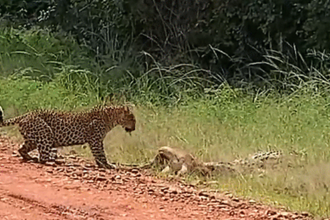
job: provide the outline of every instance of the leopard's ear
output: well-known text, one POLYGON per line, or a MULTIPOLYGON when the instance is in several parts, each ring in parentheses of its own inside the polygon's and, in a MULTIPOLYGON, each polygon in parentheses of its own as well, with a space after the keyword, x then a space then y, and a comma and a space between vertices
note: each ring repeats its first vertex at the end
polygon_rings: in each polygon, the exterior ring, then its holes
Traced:
POLYGON ((125 110, 129 111, 133 111, 133 110, 135 106, 133 103, 125 103, 125 108, 126 106, 125 110))
POLYGON ((114 101, 115 95, 113 93, 109 93, 111 94, 108 94, 105 96, 101 98, 102 102, 102 105, 105 106, 109 106, 114 105, 115 102, 114 101))
POLYGON ((101 98, 102 102, 103 100, 104 105, 109 105, 107 106, 111 105, 116 106, 121 105, 126 102, 126 98, 124 94, 122 93, 110 93, 101 98))

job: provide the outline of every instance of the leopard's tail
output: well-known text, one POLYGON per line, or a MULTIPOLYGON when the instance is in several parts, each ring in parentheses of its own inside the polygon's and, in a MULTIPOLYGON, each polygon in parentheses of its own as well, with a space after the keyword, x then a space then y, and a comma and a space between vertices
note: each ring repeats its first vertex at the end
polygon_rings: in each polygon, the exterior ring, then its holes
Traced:
POLYGON ((0 125, 4 124, 3 123, 3 110, 1 106, 0 107, 0 125))
POLYGON ((0 127, 8 126, 18 124, 22 119, 23 118, 26 116, 22 115, 24 116, 19 116, 8 120, 4 120, 4 113, 2 108, 1 107, 0 105, 0 127))

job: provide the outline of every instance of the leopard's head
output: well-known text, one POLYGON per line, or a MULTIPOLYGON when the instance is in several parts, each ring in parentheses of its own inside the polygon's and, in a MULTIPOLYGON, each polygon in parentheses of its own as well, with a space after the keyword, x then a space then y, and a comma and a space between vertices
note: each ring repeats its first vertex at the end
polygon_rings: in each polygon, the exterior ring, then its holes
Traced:
POLYGON ((111 125, 112 126, 110 127, 119 125, 122 126, 125 130, 125 131, 130 133, 131 132, 135 130, 135 126, 136 122, 135 117, 131 110, 128 106, 108 106, 104 108, 103 109, 108 117, 109 122, 111 125))
POLYGON ((135 130, 135 128, 136 120, 134 115, 129 107, 125 106, 121 108, 120 116, 119 125, 121 125, 125 130, 125 131, 130 133, 131 132, 135 130))

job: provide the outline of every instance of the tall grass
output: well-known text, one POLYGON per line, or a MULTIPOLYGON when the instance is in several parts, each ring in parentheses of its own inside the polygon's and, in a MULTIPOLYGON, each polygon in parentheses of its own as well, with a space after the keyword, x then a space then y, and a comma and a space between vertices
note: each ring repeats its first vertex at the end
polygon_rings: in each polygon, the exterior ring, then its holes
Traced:
MULTIPOLYGON (((134 112, 137 118, 137 129, 130 137, 119 127, 114 129, 105 140, 105 145, 109 160, 118 162, 131 163, 144 163, 153 157, 158 147, 165 145, 173 146, 188 150, 204 161, 230 161, 237 158, 241 158, 258 151, 265 151, 273 149, 282 150, 286 156, 278 169, 270 170, 262 176, 255 174, 239 176, 226 176, 215 177, 218 183, 215 187, 241 195, 279 205, 284 205, 292 210, 304 210, 320 216, 329 216, 330 212, 329 208, 330 196, 328 191, 330 175, 328 171, 330 166, 329 138, 330 130, 328 120, 330 113, 329 105, 330 99, 326 96, 302 94, 296 97, 275 98, 263 96, 256 101, 239 91, 225 87, 218 90, 219 94, 180 103, 172 107, 165 107, 152 105, 139 104, 137 96, 134 112)), ((15 116, 28 110, 41 107, 49 108, 68 109, 84 108, 84 106, 90 106, 96 103, 92 93, 81 96, 54 82, 42 83, 32 80, 26 79, 7 79, 1 80, 0 99, 7 117, 15 116)), ((90 157, 89 148, 78 151, 84 155, 90 157)))
MULTIPOLYGON (((201 80, 201 75, 210 73, 202 69, 186 64, 166 67, 162 66, 147 53, 141 54, 153 64, 145 68, 145 72, 139 75, 129 68, 122 65, 101 66, 96 64, 81 48, 69 39, 57 38, 47 32, 33 30, 25 32, 10 29, 0 30, 0 71, 3 76, 0 80, 0 104, 5 111, 5 117, 12 117, 37 108, 45 108, 69 110, 88 108, 103 101, 103 97, 116 95, 120 102, 130 101, 136 104, 134 111, 137 118, 137 129, 130 137, 120 128, 115 128, 105 139, 106 150, 111 161, 130 163, 144 163, 153 157, 158 147, 165 145, 175 146, 188 150, 204 161, 227 161, 246 156, 257 151, 266 151, 272 149, 282 150, 286 156, 281 165, 276 169, 270 170, 262 176, 253 173, 246 175, 226 175, 215 178, 219 184, 212 186, 239 195, 251 197, 274 204, 284 205, 290 209, 309 211, 317 216, 330 216, 329 173, 330 164, 329 139, 330 127, 328 121, 330 114, 329 82, 327 76, 327 55, 312 51, 310 55, 315 57, 314 66, 306 67, 308 74, 304 74, 302 67, 276 52, 270 52, 263 63, 253 63, 252 66, 269 65, 275 72, 270 73, 279 77, 265 79, 267 84, 278 83, 287 88, 288 93, 281 93, 274 87, 269 86, 251 93, 249 89, 234 89, 225 83, 215 88, 211 82, 201 80)), ((78 151, 86 156, 91 156, 88 148, 78 151)))
POLYGON ((0 29, 0 71, 3 76, 27 77, 36 81, 53 82, 57 82, 62 86, 78 94, 94 94, 96 99, 103 98, 115 94, 130 99, 134 99, 134 97, 145 97, 143 101, 164 104, 172 104, 177 102, 183 94, 192 94, 200 93, 205 85, 212 84, 201 76, 209 73, 207 71, 190 64, 183 64, 166 67, 162 66, 148 53, 141 52, 139 57, 131 59, 127 53, 118 51, 118 45, 115 40, 109 40, 109 46, 117 49, 111 52, 105 57, 103 56, 101 62, 97 62, 91 55, 89 50, 85 47, 77 44, 69 35, 65 37, 58 34, 54 34, 44 29, 18 30, 11 28, 0 29), (136 64, 138 60, 149 64, 144 67, 136 64))

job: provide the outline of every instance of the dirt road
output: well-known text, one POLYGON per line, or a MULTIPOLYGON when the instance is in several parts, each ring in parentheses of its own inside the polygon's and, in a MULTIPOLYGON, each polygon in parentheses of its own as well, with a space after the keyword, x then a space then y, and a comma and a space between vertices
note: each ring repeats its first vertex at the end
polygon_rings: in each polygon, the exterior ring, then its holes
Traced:
POLYGON ((0 219, 7 220, 28 220, 83 219, 108 220, 112 219, 121 220, 136 219, 140 220, 151 219, 169 219, 173 220, 182 219, 308 219, 307 214, 289 213, 252 202, 229 198, 224 195, 208 193, 197 190, 193 187, 182 183, 155 178, 145 172, 134 169, 129 171, 119 170, 107 170, 95 168, 93 164, 89 164, 74 156, 68 157, 63 165, 50 164, 44 165, 33 163, 23 163, 19 157, 12 154, 19 148, 16 143, 4 137, 0 137, 0 219))

